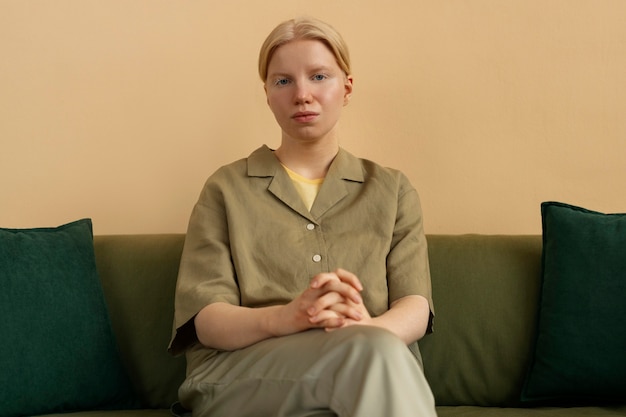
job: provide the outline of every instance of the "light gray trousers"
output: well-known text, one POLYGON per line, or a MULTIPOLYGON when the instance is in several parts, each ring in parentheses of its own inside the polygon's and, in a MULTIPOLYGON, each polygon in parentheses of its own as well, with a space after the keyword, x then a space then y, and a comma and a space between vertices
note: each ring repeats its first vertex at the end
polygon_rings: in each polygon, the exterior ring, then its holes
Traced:
POLYGON ((180 387, 179 396, 182 403, 193 410, 193 417, 213 417, 222 416, 245 417, 308 417, 312 416, 369 417, 436 417, 433 396, 418 362, 403 342, 393 334, 383 329, 367 326, 352 326, 331 332, 312 330, 284 337, 269 339, 237 351, 220 353, 195 369, 180 387))

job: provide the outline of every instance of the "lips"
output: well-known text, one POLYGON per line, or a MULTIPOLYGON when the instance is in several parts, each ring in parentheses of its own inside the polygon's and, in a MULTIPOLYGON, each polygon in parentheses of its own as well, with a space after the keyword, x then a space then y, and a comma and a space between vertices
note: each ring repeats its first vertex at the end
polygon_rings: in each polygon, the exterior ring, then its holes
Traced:
POLYGON ((300 123, 308 123, 314 121, 319 115, 319 113, 307 111, 303 111, 305 112, 298 112, 292 115, 292 119, 300 123))

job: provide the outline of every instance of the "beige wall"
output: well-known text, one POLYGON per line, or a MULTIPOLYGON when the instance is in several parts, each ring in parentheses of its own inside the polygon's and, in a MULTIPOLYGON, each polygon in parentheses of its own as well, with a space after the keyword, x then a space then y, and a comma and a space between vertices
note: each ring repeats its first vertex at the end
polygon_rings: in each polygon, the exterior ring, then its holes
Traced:
POLYGON ((265 103, 261 84, 256 75, 256 53, 263 38, 276 23, 294 15, 309 14, 324 18, 340 29, 351 46, 356 90, 341 125, 343 145, 354 153, 403 170, 422 194, 427 233, 540 233, 540 201, 559 200, 605 212, 626 211, 626 2, 619 0, 482 0, 478 1, 269 0, 265 1, 61 0, 0 0, 0 227, 53 226, 81 217, 93 217, 95 234, 184 232, 191 209, 206 177, 219 166, 246 155, 262 143, 278 146, 279 132, 265 103))

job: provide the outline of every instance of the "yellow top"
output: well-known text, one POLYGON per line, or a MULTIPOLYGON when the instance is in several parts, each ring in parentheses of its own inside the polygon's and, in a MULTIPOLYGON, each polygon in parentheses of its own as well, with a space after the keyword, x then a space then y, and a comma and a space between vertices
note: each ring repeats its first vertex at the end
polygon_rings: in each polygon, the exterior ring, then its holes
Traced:
POLYGON ((287 172, 295 187, 298 193, 304 201, 306 207, 310 211, 317 195, 324 180, 324 178, 314 179, 309 179, 291 170, 284 165, 281 164, 287 172))

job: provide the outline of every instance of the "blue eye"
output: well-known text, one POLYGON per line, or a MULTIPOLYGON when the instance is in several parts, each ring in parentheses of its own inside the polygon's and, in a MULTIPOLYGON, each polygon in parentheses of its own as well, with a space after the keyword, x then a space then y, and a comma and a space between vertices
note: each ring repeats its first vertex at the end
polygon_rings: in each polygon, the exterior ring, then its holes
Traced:
POLYGON ((288 85, 289 81, 288 79, 284 78, 280 78, 275 81, 275 85, 278 86, 283 86, 288 85))
POLYGON ((313 80, 318 81, 322 81, 327 78, 326 75, 322 74, 317 74, 313 76, 313 80))

